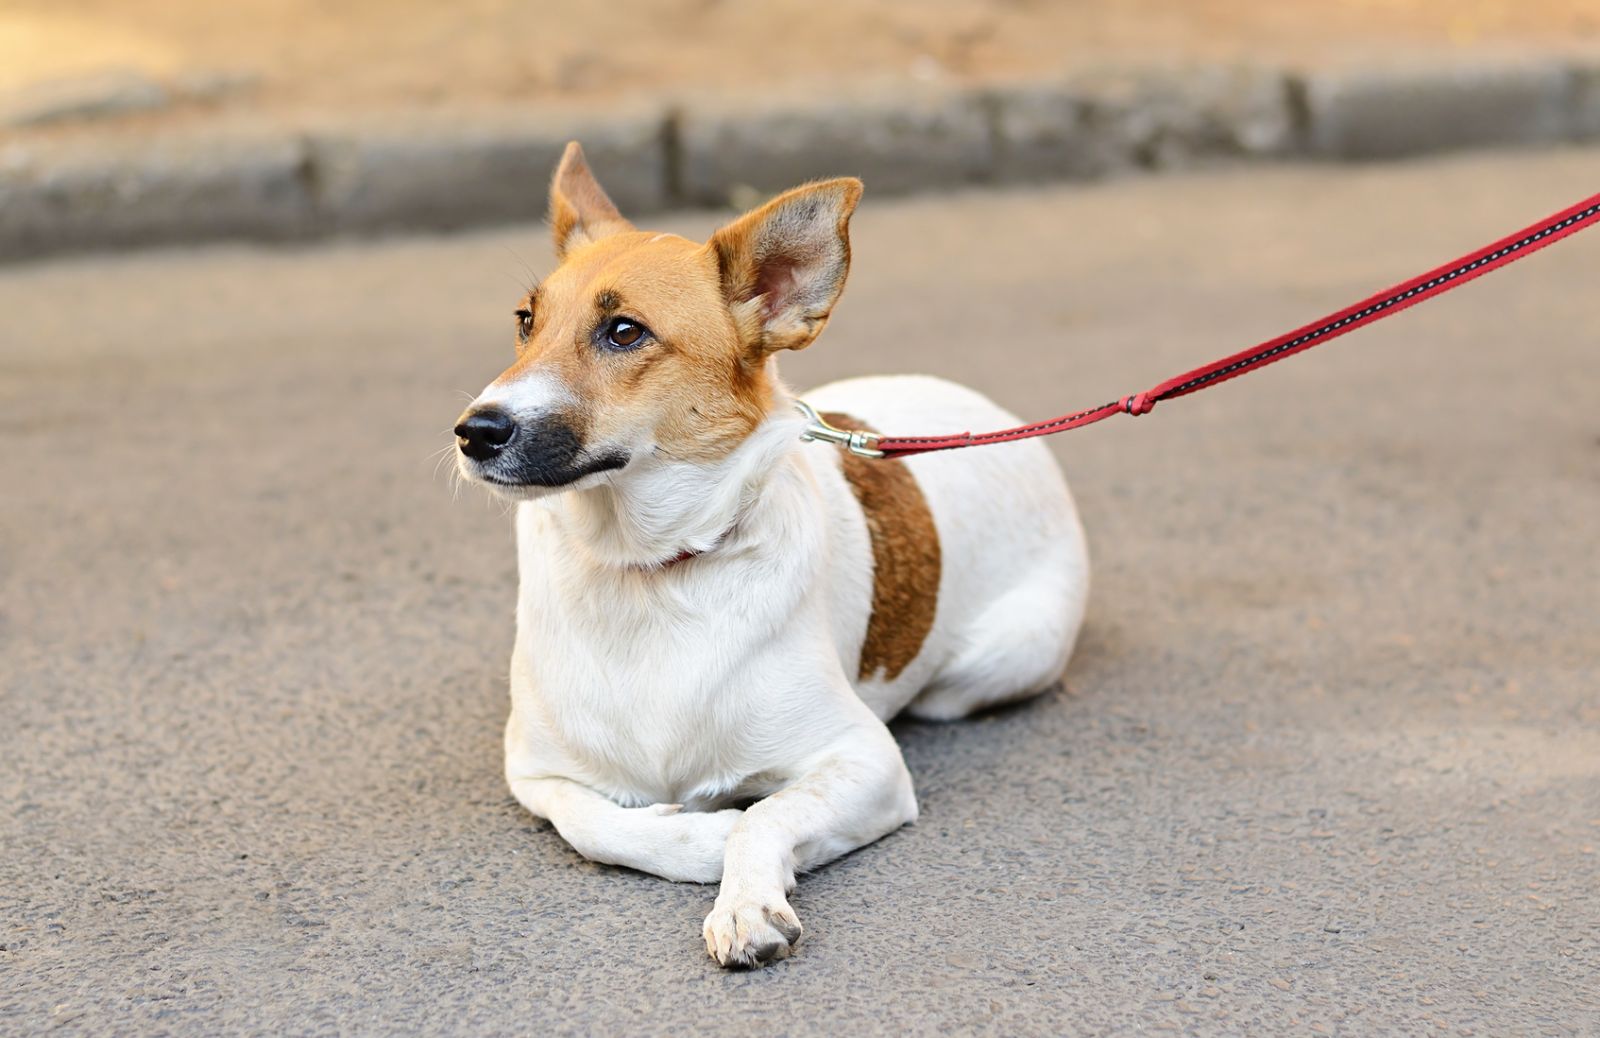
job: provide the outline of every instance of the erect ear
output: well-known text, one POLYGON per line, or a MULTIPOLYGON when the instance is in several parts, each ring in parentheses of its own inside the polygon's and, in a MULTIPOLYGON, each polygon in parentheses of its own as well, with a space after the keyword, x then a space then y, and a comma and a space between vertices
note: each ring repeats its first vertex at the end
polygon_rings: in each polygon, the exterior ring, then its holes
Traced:
POLYGON ((567 146, 552 180, 550 191, 549 214, 557 257, 562 258, 573 249, 611 234, 633 229, 631 224, 622 216, 590 171, 579 143, 573 140, 567 146))
POLYGON ((743 342, 759 357, 778 349, 802 349, 821 333, 843 288, 851 261, 847 225, 864 187, 853 177, 811 183, 786 193, 719 230, 708 243, 720 268, 722 288, 743 342))

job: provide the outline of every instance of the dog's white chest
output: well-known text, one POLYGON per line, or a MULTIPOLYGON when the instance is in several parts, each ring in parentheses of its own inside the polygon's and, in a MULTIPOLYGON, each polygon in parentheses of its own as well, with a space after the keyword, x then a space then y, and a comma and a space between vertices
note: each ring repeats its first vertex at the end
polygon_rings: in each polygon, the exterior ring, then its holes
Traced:
POLYGON ((684 666, 658 658, 647 672, 636 668, 586 666, 569 660, 553 661, 554 651, 533 649, 527 657, 519 653, 519 671, 513 675, 513 696, 521 714, 537 720, 537 739, 565 760, 589 784, 624 803, 684 802, 713 797, 736 783, 712 750, 726 741, 708 727, 708 696, 684 666), (521 703, 535 704, 531 710, 521 709, 521 703), (608 690, 606 695, 590 694, 597 689, 608 690))
POLYGON ((512 660, 512 703, 524 735, 542 759, 561 761, 561 770, 623 803, 682 803, 702 806, 739 792, 751 777, 750 739, 771 722, 756 709, 763 698, 751 692, 784 683, 771 648, 782 640, 783 595, 739 595, 685 581, 669 589, 622 573, 602 581, 582 577, 558 555, 535 516, 518 522, 523 587, 519 594, 517 647, 512 660))

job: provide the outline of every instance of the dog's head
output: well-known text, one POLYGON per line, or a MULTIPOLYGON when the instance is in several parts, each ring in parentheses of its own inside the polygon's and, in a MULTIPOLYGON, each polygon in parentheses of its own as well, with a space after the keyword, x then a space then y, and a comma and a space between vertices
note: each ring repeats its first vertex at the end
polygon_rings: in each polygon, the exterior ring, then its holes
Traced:
POLYGON ((723 458, 759 425, 774 404, 774 378, 769 360, 779 350, 804 348, 820 334, 844 285, 849 265, 848 221, 863 188, 854 178, 818 182, 790 191, 719 230, 703 245, 672 235, 638 231, 620 214, 590 172, 578 143, 569 144, 552 181, 549 209, 559 267, 515 306, 516 359, 464 412, 455 428, 463 473, 519 500, 586 485, 652 454, 695 463, 723 458))

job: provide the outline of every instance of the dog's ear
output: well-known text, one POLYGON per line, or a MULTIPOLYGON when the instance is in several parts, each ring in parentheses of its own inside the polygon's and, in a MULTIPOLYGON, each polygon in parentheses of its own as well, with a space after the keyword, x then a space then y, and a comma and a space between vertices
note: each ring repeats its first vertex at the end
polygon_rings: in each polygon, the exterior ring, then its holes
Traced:
POLYGON ((549 215, 557 258, 563 258, 573 249, 611 234, 634 229, 632 225, 622 216, 590 171, 579 143, 573 140, 567 146, 552 180, 549 201, 549 215))
POLYGON ((844 286, 850 263, 848 223, 864 188, 858 179, 842 178, 809 184, 788 192, 719 230, 707 243, 719 267, 723 291, 743 341, 757 357, 779 349, 801 349, 810 344, 823 329, 844 286))

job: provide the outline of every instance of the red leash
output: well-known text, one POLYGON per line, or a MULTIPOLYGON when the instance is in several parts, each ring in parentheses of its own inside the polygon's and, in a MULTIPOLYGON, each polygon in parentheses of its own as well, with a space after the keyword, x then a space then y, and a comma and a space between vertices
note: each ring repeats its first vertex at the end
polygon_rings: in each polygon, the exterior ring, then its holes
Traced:
POLYGON ((986 433, 967 432, 937 436, 887 436, 829 428, 810 412, 815 424, 806 437, 837 442, 862 455, 890 458, 1044 436, 1092 424, 1117 414, 1144 415, 1160 402, 1197 392, 1330 340, 1439 295, 1594 224, 1600 221, 1599 193, 1575 205, 1459 259, 1376 294, 1335 313, 1259 345, 1168 380, 1148 390, 1095 408, 1032 424, 986 433))

